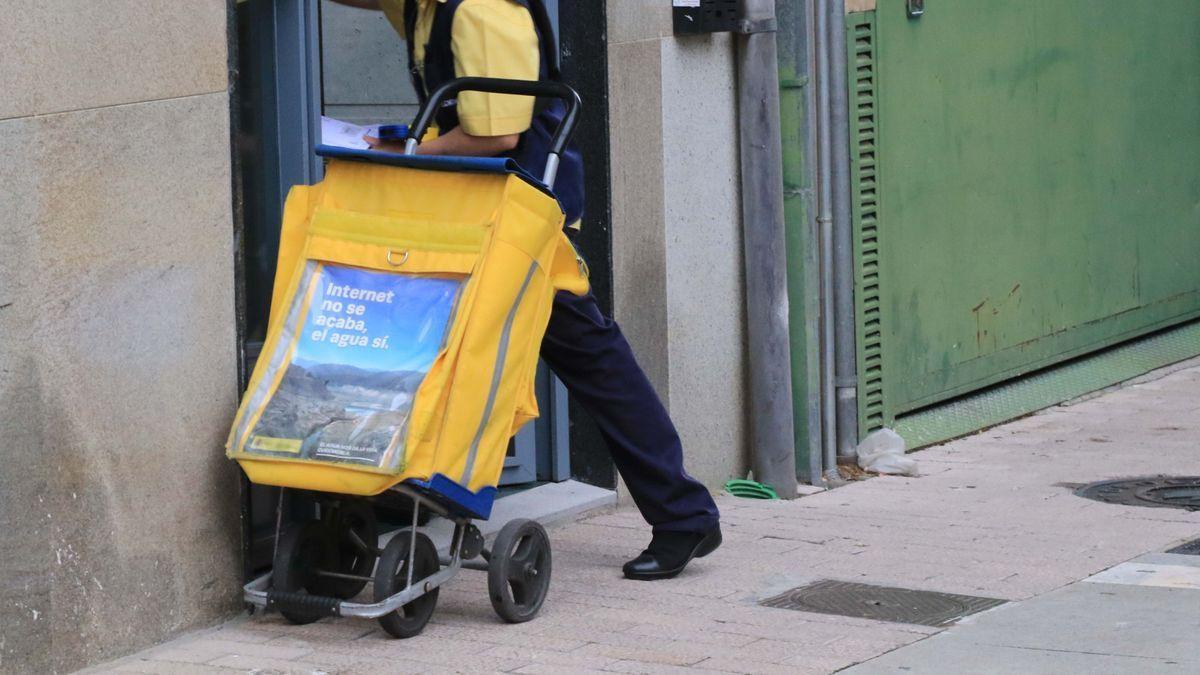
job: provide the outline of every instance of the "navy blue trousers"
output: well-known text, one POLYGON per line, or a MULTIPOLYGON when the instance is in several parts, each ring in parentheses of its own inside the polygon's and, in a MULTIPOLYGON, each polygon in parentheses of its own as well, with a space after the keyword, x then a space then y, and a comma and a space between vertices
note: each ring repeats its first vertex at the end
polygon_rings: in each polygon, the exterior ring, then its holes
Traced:
POLYGON ((684 471, 681 441, 668 413, 635 358, 618 325, 602 313, 591 293, 583 297, 560 291, 555 299, 549 324, 541 349, 541 357, 563 382, 570 393, 596 420, 617 468, 643 516, 655 531, 705 532, 718 524, 719 517, 717 508, 707 489, 684 471))

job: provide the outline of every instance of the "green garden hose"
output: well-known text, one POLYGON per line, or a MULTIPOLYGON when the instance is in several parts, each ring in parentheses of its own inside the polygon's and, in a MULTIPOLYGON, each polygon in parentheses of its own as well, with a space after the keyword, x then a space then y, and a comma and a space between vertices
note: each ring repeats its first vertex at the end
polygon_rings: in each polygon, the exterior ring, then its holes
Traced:
POLYGON ((726 491, 735 496, 743 498, 758 499, 767 499, 774 500, 779 498, 776 492, 770 486, 754 481, 742 479, 734 479, 729 481, 725 485, 726 491))

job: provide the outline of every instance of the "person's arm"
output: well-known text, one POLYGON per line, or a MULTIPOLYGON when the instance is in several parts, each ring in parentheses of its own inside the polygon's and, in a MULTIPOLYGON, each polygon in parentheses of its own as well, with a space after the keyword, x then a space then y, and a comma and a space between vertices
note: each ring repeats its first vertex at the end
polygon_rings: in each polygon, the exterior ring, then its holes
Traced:
POLYGON ((379 0, 332 0, 332 2, 346 6, 360 9, 377 11, 381 10, 379 0))
MULTIPOLYGON (((498 136, 474 136, 467 133, 459 126, 448 133, 424 142, 417 146, 417 155, 446 155, 484 157, 496 156, 514 149, 519 142, 520 134, 510 134, 498 136)), ((374 150, 403 153, 404 149, 404 141, 384 141, 368 135, 363 137, 374 150)))
MULTIPOLYGON (((452 29, 452 49, 456 76, 461 77, 479 77, 531 81, 539 80, 540 45, 530 11, 516 2, 497 2, 493 0, 466 0, 458 9, 452 29)), ((534 97, 467 91, 460 92, 457 98, 457 114, 461 127, 466 134, 477 136, 503 136, 522 133, 530 127, 535 107, 534 97)))
MULTIPOLYGON (((452 49, 455 60, 455 72, 457 77, 488 77, 530 81, 539 79, 539 43, 529 10, 516 3, 480 2, 463 2, 456 14, 452 32, 452 49)), ((418 155, 496 156, 515 149, 523 132, 530 127, 535 100, 531 97, 462 91, 457 98, 458 127, 418 146, 418 155)), ((391 152, 403 152, 403 142, 383 142, 371 137, 364 137, 374 148, 391 152)))

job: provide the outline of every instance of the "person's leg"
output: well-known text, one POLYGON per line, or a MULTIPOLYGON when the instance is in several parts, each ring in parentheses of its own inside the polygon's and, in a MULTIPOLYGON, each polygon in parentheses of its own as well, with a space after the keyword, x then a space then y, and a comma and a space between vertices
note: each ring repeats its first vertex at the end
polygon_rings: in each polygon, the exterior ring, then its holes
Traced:
POLYGON ((635 359, 631 349, 616 323, 601 312, 592 295, 581 297, 561 291, 557 296, 541 350, 542 357, 571 393, 594 417, 605 439, 616 466, 643 516, 656 532, 705 533, 718 526, 719 511, 707 489, 684 471, 682 449, 678 434, 665 408, 635 359))

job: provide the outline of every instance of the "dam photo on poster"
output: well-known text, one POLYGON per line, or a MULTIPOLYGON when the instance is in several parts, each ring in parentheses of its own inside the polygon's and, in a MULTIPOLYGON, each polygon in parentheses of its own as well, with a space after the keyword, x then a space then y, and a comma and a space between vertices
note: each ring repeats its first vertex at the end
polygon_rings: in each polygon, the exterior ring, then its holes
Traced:
POLYGON ((322 264, 314 277, 304 322, 295 328, 294 346, 278 385, 250 435, 247 451, 259 454, 366 465, 399 471, 413 398, 443 345, 463 280, 457 278, 414 276, 322 264))

